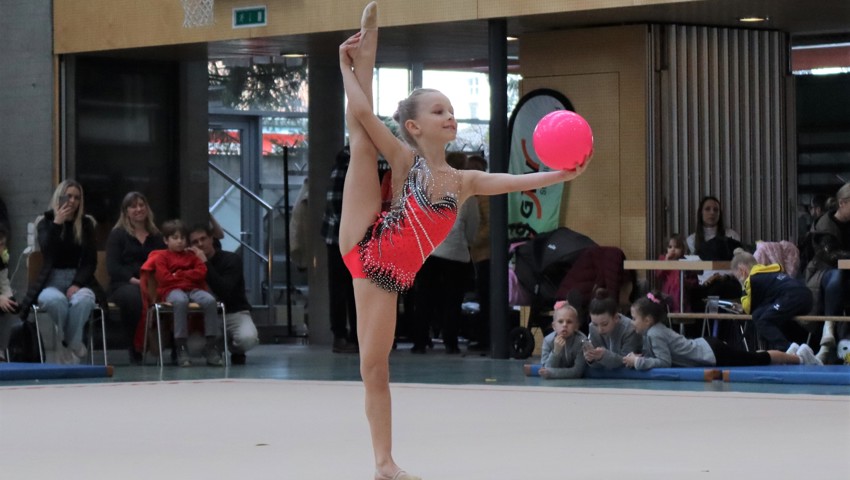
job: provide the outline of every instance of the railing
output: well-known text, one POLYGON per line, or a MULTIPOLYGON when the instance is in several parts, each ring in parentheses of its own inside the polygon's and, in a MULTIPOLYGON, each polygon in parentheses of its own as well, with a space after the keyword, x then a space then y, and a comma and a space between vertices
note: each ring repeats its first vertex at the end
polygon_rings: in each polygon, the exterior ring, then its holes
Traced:
POLYGON ((211 161, 208 161, 209 168, 218 174, 233 186, 228 188, 228 193, 233 188, 237 189, 257 204, 266 211, 267 233, 267 253, 265 254, 255 249, 240 238, 225 230, 226 234, 233 238, 243 247, 266 264, 267 276, 270 290, 265 297, 269 324, 275 324, 275 310, 273 307, 273 296, 271 293, 271 286, 274 270, 273 254, 274 222, 274 207, 250 190, 242 185, 239 180, 235 179, 211 161))

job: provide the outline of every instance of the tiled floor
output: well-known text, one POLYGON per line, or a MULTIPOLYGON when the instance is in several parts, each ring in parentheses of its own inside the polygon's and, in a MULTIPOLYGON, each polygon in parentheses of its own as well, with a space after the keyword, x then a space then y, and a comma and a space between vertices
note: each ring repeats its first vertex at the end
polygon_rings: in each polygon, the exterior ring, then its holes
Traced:
MULTIPOLYGON (((538 377, 524 377, 521 365, 539 360, 494 359, 476 354, 446 355, 439 344, 425 355, 416 355, 409 352, 409 344, 402 344, 391 354, 391 378, 393 383, 414 383, 460 385, 540 386, 556 388, 618 388, 652 390, 773 393, 833 395, 850 395, 850 386, 761 384, 757 383, 742 383, 588 379, 584 380, 545 380, 538 377)), ((148 358, 149 366, 130 366, 124 351, 110 351, 110 363, 115 365, 113 378, 43 381, 39 383, 95 383, 190 380, 231 378, 238 379, 267 379, 349 381, 359 381, 358 358, 357 354, 333 354, 329 346, 305 345, 261 345, 248 353, 247 365, 220 368, 203 366, 203 358, 196 358, 195 366, 184 368, 167 365, 163 368, 152 365, 153 359, 148 358)), ((38 381, 4 382, 0 385, 33 385, 38 381)))

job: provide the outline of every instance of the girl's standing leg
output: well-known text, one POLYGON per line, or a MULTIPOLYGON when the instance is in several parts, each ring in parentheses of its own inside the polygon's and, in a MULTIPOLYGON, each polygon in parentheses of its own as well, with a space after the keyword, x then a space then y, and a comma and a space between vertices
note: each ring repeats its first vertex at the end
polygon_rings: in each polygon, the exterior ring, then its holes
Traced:
POLYGON ((392 457, 392 416, 388 358, 392 349, 396 319, 397 294, 381 289, 365 279, 354 279, 354 289, 357 309, 358 327, 357 334, 360 347, 360 370, 365 389, 365 411, 369 424, 375 460, 376 478, 392 478, 399 469, 392 457))
MULTIPOLYGON (((357 333, 360 346, 360 370, 365 389, 365 410, 370 429, 376 467, 375 479, 393 478, 399 470, 391 456, 392 432, 391 398, 389 387, 389 367, 388 358, 392 348, 396 318, 397 294, 383 290, 366 279, 358 278, 353 281, 358 323, 357 333)), ((346 117, 349 129, 351 157, 345 181, 340 229, 340 249, 344 256, 360 241, 380 210, 381 200, 377 169, 377 150, 365 130, 354 117, 347 112, 346 117)), ((353 59, 354 71, 360 85, 370 102, 372 98, 372 78, 377 46, 377 5, 373 1, 364 10, 361 22, 361 35, 360 44, 353 59)), ((408 476, 399 478, 416 478, 408 476)))

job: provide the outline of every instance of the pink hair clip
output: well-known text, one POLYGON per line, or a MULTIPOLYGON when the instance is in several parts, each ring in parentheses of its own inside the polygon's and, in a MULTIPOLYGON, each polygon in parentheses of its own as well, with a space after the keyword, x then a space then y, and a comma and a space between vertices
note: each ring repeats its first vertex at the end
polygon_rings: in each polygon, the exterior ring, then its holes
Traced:
POLYGON ((560 301, 555 302, 554 307, 553 305, 553 310, 557 310, 564 307, 569 304, 564 300, 560 301))
POLYGON ((650 292, 651 293, 647 293, 647 298, 654 303, 659 304, 661 304, 661 300, 659 299, 650 292))

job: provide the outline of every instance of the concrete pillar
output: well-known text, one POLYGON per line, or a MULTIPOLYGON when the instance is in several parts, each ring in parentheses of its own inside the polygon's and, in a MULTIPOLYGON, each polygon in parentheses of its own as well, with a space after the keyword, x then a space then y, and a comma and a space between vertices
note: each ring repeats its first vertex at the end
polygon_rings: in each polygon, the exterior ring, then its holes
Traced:
POLYGON ((208 213, 209 196, 208 141, 208 81, 207 62, 203 60, 182 61, 179 66, 178 129, 179 134, 178 147, 178 157, 180 164, 179 186, 180 218, 190 225, 196 222, 206 220, 208 213))
MULTIPOLYGON (((21 253, 27 245, 27 223, 46 210, 58 171, 54 148, 56 141, 54 126, 54 58, 52 54, 52 0, 28 0, 24 1, 3 1, 0 7, 0 43, 4 48, 4 61, 0 63, 0 123, 3 127, 2 145, 0 149, 0 195, 8 209, 12 234, 9 242, 11 274, 21 253)), ((13 281, 13 287, 21 297, 26 288, 26 268, 24 263, 13 281)))
POLYGON ((309 204, 310 232, 315 235, 315 241, 310 242, 310 264, 308 268, 309 298, 308 314, 310 343, 328 345, 332 344, 333 336, 330 327, 326 245, 319 233, 325 209, 330 174, 335 157, 345 143, 344 120, 344 91, 339 68, 338 52, 334 49, 311 56, 309 60, 309 204))

